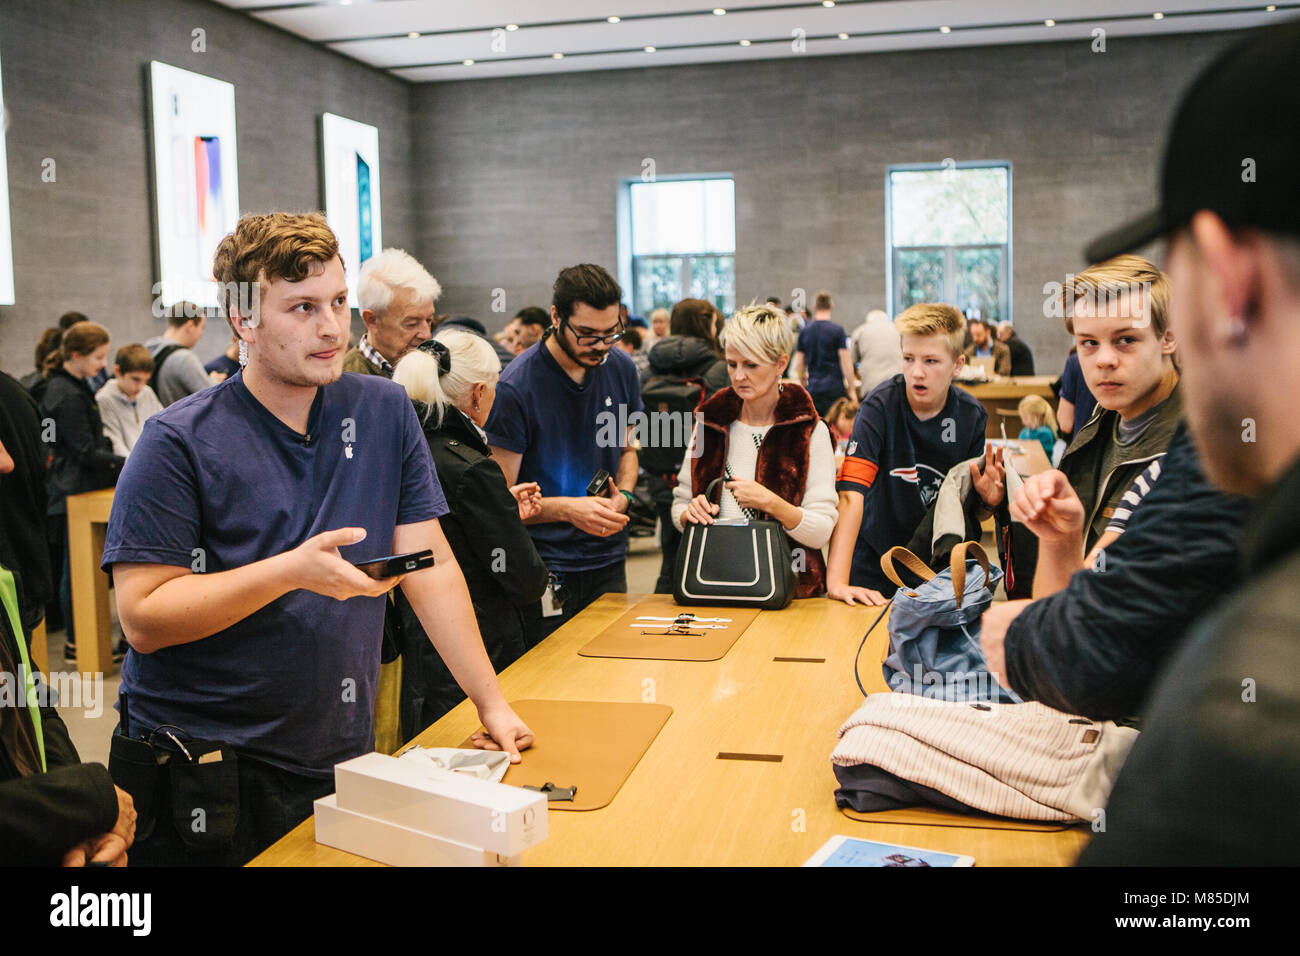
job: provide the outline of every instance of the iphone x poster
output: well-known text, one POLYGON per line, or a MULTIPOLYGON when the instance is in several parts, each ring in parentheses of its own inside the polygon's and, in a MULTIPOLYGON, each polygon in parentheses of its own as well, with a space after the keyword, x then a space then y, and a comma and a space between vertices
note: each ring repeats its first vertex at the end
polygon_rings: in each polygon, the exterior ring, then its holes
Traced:
POLYGON ((212 274, 213 256, 221 239, 232 230, 239 214, 234 85, 155 61, 150 64, 159 289, 163 306, 186 300, 208 308, 217 306, 217 287, 212 274))
POLYGON ((322 116, 322 156, 325 212, 329 224, 337 236, 346 271, 350 305, 357 307, 357 285, 360 266, 382 248, 381 231, 379 165, 379 135, 378 128, 325 112, 322 116))

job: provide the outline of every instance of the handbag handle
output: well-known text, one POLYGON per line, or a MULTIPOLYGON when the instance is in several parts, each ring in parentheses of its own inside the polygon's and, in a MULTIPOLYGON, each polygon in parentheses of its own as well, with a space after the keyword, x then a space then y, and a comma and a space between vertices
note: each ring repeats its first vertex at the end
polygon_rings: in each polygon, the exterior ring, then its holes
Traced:
POLYGON ((880 562, 882 570, 891 582, 901 588, 906 588, 894 564, 895 559, 925 582, 931 580, 935 575, 934 571, 924 564, 918 557, 905 547, 901 546, 894 546, 881 557, 880 562))
MULTIPOLYGON (((986 583, 990 574, 990 566, 986 553, 977 541, 964 541, 954 547, 951 553, 950 568, 957 608, 963 605, 966 574, 966 562, 968 555, 978 561, 985 574, 986 583)), ((901 588, 906 588, 895 566, 896 560, 924 581, 929 581, 935 577, 935 572, 905 547, 895 545, 880 558, 882 570, 892 583, 901 588)))
POLYGON ((951 574, 956 602, 956 606, 960 609, 963 603, 966 574, 966 561, 968 556, 973 557, 977 560, 985 575, 986 587, 990 577, 990 567, 987 555, 979 542, 971 540, 962 542, 955 546, 951 553, 950 564, 951 574))
POLYGON ((721 493, 720 493, 716 502, 713 501, 713 492, 715 487, 719 485, 724 481, 724 477, 721 476, 711 481, 706 488, 704 495, 711 503, 717 503, 720 507, 721 493))

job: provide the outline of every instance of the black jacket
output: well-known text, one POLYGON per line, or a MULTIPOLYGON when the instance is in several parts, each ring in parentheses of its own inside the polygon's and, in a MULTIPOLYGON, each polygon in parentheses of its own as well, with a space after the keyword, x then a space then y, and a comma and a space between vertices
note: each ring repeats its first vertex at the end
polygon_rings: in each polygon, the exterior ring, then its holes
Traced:
POLYGON ((1004 647, 1008 680, 1021 697, 1038 700, 1056 709, 1098 720, 1128 718, 1140 712, 1159 670, 1183 640, 1192 622, 1238 582, 1245 500, 1216 490, 1205 478, 1188 429, 1182 424, 1169 444, 1157 482, 1133 512, 1127 531, 1105 550, 1104 566, 1076 572, 1065 589, 1028 605, 1008 628, 1004 647))
POLYGON ((0 475, 0 565, 13 569, 18 582, 20 614, 24 628, 34 629, 44 615, 44 607, 55 591, 46 534, 45 518, 47 507, 46 478, 47 453, 41 439, 41 421, 36 403, 16 379, 0 372, 0 440, 15 462, 12 473, 0 475))
POLYGON ((706 340, 693 336, 669 335, 656 342, 649 351, 648 357, 652 373, 658 375, 671 375, 687 378, 699 378, 704 383, 706 399, 730 383, 725 361, 710 346, 706 340))
MULTIPOLYGON (((484 645, 498 673, 525 653, 523 609, 539 601, 548 584, 548 572, 518 514, 518 508, 498 464, 489 456, 488 448, 464 414, 448 406, 441 427, 435 426, 432 416, 425 418, 425 405, 416 405, 450 511, 439 522, 465 578, 484 645)), ((396 600, 400 623, 403 664, 401 715, 403 737, 408 740, 466 697, 424 631, 413 609, 399 591, 396 600)))
MULTIPOLYGON (((669 335, 656 342, 649 351, 648 358, 652 375, 669 375, 684 378, 698 378, 704 385, 703 400, 731 384, 725 360, 718 355, 706 340, 695 336, 669 335)), ((647 486, 653 501, 660 507, 672 505, 673 486, 662 476, 646 472, 647 486)))
POLYGON ((40 401, 40 410, 43 417, 52 419, 54 427, 54 455, 47 484, 49 515, 66 514, 66 496, 113 486, 126 459, 113 454, 111 440, 104 435, 102 419, 94 395, 87 384, 59 368, 50 375, 47 387, 40 401))
POLYGON ((1244 534, 1244 583, 1213 611, 1197 623, 1161 675, 1144 715, 1143 730, 1119 775, 1106 808, 1106 829, 1096 834, 1078 861, 1084 865, 1259 865, 1294 866, 1300 855, 1300 690, 1300 565, 1300 464, 1300 459, 1251 507, 1244 534))
POLYGON ((1011 358, 1011 366, 1010 375, 1015 376, 1030 376, 1034 374, 1034 361, 1031 349, 1021 340, 1014 333, 1006 342, 1011 358))
MULTIPOLYGON (((0 745, 0 865, 58 865, 66 851, 86 840, 107 832, 113 827, 119 814, 116 791, 107 769, 99 764, 82 764, 64 724, 54 707, 40 707, 47 772, 21 776, 9 752, 0 745)), ((0 607, 0 641, 6 644, 0 657, 10 662, 19 659, 15 635, 4 610, 0 607)))

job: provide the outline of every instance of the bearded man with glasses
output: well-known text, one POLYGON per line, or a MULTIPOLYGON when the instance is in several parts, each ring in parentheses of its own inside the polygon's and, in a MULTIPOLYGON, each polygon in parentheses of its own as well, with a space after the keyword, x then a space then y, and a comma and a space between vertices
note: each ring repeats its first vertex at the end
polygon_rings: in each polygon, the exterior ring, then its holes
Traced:
POLYGON ((500 464, 509 485, 530 481, 541 486, 542 511, 526 521, 538 552, 554 576, 552 586, 526 617, 526 641, 531 648, 605 592, 626 593, 627 513, 638 472, 637 454, 627 424, 642 408, 638 373, 631 357, 612 347, 627 331, 620 317, 621 289, 609 273, 599 265, 581 264, 561 270, 554 284, 550 326, 538 347, 524 352, 502 371, 495 402, 485 427, 492 456, 500 464))

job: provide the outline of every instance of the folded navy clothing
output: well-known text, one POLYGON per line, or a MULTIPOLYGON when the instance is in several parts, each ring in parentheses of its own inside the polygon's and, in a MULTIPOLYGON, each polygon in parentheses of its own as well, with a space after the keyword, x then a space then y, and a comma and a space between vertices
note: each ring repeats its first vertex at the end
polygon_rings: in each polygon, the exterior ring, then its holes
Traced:
POLYGON ((922 805, 934 806, 955 813, 972 814, 980 812, 947 795, 927 786, 905 780, 890 772, 870 764, 858 764, 850 766, 833 765, 834 772, 841 785, 835 792, 837 807, 841 809, 848 807, 860 812, 876 812, 922 805))

